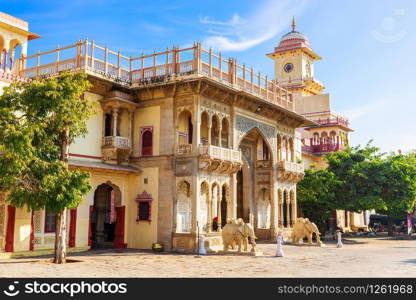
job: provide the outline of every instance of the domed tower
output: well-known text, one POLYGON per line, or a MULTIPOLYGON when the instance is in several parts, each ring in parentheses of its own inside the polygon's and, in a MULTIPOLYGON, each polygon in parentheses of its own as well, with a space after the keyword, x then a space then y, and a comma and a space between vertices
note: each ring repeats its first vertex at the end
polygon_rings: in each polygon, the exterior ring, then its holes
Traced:
POLYGON ((297 31, 295 19, 293 17, 292 24, 292 30, 286 34, 282 36, 278 46, 275 48, 273 53, 267 54, 267 56, 273 59, 275 63, 275 78, 280 85, 290 90, 295 94, 304 96, 320 94, 325 86, 314 78, 314 61, 322 59, 312 49, 308 38, 303 34, 297 31))

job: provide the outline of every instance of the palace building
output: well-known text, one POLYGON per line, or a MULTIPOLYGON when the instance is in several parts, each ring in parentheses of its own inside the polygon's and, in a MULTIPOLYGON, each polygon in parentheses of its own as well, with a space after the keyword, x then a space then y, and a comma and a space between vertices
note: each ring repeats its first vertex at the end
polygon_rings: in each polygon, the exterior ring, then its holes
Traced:
MULTIPOLYGON (((221 228, 229 219, 242 218, 253 225, 258 239, 273 240, 280 227, 287 237, 298 215, 296 184, 304 177, 304 168, 315 162, 323 166, 321 155, 345 147, 348 142, 349 125, 347 119, 331 111, 329 94, 321 94, 324 87, 314 76, 313 62, 321 58, 312 49, 307 38, 294 29, 283 37, 274 52, 267 55, 275 62, 275 78, 270 78, 229 58, 205 49, 198 43, 188 48, 180 49, 176 47, 159 52, 132 57, 96 44, 88 40, 80 40, 74 44, 27 56, 28 41, 40 37, 29 31, 27 22, 0 12, 0 90, 14 79, 25 78, 33 79, 57 75, 60 71, 85 72, 93 86, 84 96, 95 103, 97 113, 88 122, 88 136, 77 140, 70 148, 70 168, 77 168, 90 172, 93 189, 78 208, 68 212, 68 246, 76 248, 100 248, 104 247, 150 249, 153 243, 161 243, 166 250, 183 251, 194 251, 197 247, 198 236, 204 235, 207 249, 214 251, 222 247, 221 228)), ((0 195, 0 250, 9 252, 48 249, 54 248, 54 214, 43 211, 28 212, 26 208, 15 208, 7 203, 7 192, 0 195)))

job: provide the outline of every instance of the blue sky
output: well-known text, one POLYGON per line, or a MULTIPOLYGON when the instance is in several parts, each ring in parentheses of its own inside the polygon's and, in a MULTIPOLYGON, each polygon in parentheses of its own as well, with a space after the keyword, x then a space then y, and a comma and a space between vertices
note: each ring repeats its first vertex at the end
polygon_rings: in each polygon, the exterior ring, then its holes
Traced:
POLYGON ((416 62, 416 0, 347 0, 341 1, 324 0, 192 1, 140 1, 108 1, 88 0, 50 1, 0 0, 1 10, 30 22, 30 30, 41 35, 40 39, 31 41, 28 54, 53 48, 74 43, 79 38, 93 38, 97 44, 106 45, 127 55, 138 55, 142 52, 165 49, 173 45, 184 46, 200 40, 206 47, 211 46, 222 51, 225 57, 236 57, 238 61, 266 74, 273 75, 273 62, 264 55, 273 50, 282 35, 290 29, 290 20, 293 15, 297 18, 297 29, 309 37, 313 48, 323 59, 315 64, 315 77, 326 85, 326 92, 331 92, 332 109, 349 117, 354 131, 351 135, 351 145, 364 144, 371 139, 385 151, 416 149, 416 100, 414 94, 416 62))

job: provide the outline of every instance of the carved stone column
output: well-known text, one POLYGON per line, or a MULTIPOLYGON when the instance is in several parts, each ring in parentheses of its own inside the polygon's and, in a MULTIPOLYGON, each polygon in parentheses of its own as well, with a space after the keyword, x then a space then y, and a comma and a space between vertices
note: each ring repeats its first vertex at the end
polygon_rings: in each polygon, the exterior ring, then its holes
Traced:
POLYGON ((211 145, 212 141, 211 132, 212 125, 211 122, 208 122, 208 145, 211 145))
POLYGON ((287 208, 286 211, 286 220, 287 228, 290 228, 291 221, 290 210, 290 203, 289 199, 285 199, 286 207, 287 208))
POLYGON ((280 203, 279 204, 279 227, 283 228, 284 226, 284 207, 282 199, 279 199, 280 203))
POLYGON ((207 210, 207 215, 208 213, 207 220, 207 232, 211 232, 212 230, 212 202, 213 202, 211 198, 209 201, 208 199, 207 210))
POLYGON ((219 147, 222 147, 222 125, 220 120, 218 135, 219 141, 218 145, 219 143, 219 147))
POLYGON ((129 114, 128 131, 128 136, 130 141, 129 141, 131 149, 132 149, 133 139, 133 128, 134 114, 134 110, 130 109, 128 112, 129 114))
POLYGON ((118 119, 119 111, 118 107, 114 107, 112 108, 113 124, 113 135, 114 137, 117 136, 117 131, 118 119))
POLYGON ((218 226, 218 230, 216 231, 221 232, 221 222, 222 218, 221 213, 221 205, 222 201, 225 201, 220 199, 222 198, 219 198, 217 202, 217 216, 218 220, 217 224, 218 226))

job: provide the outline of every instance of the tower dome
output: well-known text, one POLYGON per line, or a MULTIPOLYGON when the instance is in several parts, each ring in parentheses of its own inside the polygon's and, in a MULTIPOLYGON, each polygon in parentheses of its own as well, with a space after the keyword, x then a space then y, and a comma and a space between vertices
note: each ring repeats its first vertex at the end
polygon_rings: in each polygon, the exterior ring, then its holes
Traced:
POLYGON ((309 40, 305 35, 297 31, 296 30, 296 23, 294 18, 293 17, 291 26, 293 30, 282 36, 280 40, 279 44, 275 49, 276 52, 284 51, 293 49, 302 48, 311 48, 309 40))

